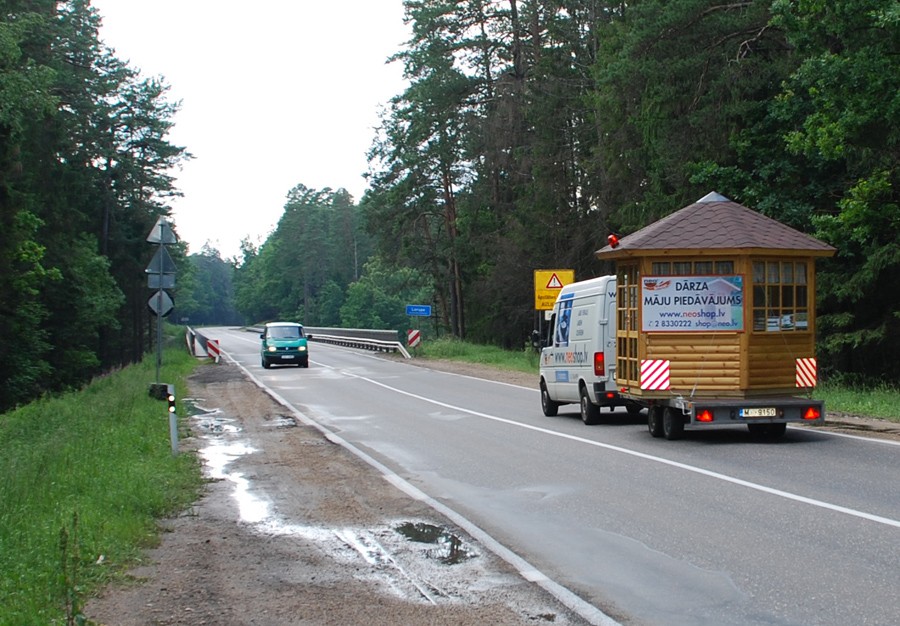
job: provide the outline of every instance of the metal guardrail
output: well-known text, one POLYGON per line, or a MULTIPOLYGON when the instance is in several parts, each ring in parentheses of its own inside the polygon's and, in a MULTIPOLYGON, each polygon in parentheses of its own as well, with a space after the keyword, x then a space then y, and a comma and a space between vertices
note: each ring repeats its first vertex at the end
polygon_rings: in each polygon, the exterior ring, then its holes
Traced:
POLYGON ((204 357, 213 358, 218 364, 220 357, 219 339, 211 339, 195 329, 187 325, 186 329, 185 340, 189 351, 192 356, 203 358, 204 357))
MULTIPOLYGON (((304 330, 312 341, 360 349, 382 352, 399 352, 406 358, 410 360, 411 356, 402 343, 398 339, 398 330, 347 329, 303 326, 304 330)), ((261 333, 263 329, 259 327, 247 327, 247 330, 261 333)))
POLYGON ((387 341, 357 337, 349 337, 311 333, 310 341, 317 341, 347 347, 364 349, 382 352, 399 352, 407 359, 411 358, 410 354, 399 341, 387 341))
POLYGON ((318 327, 304 326, 304 329, 307 334, 316 335, 323 335, 343 337, 376 340, 390 342, 398 341, 399 334, 397 330, 348 328, 318 327))

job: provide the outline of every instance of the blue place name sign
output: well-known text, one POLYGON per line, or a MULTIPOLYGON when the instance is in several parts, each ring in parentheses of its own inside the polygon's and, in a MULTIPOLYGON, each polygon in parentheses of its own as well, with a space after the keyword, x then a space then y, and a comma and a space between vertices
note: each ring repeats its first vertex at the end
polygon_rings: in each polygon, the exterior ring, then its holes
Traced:
POLYGON ((406 305, 406 316, 417 316, 430 317, 432 313, 432 309, 431 305, 406 305))

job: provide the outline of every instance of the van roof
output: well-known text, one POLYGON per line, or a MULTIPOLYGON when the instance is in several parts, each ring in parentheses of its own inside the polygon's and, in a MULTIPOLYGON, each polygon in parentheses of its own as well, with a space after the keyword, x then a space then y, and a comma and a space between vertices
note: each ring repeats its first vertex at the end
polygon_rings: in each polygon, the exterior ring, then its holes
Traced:
POLYGON ((573 283, 563 286, 560 292, 559 297, 570 294, 576 294, 579 296, 587 296, 606 293, 608 283, 616 279, 615 275, 606 275, 573 283))
POLYGON ((287 326, 293 326, 302 327, 302 324, 294 322, 270 322, 265 324, 266 327, 287 326))

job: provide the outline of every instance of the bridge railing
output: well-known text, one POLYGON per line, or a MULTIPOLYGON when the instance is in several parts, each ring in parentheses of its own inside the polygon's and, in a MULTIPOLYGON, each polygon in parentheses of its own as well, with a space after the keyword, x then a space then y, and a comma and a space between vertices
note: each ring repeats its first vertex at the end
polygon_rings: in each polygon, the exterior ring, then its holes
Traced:
MULTIPOLYGON (((392 330, 352 329, 304 326, 305 333, 310 336, 310 341, 380 352, 399 352, 407 359, 412 357, 398 338, 398 331, 392 330)), ((259 327, 248 327, 247 330, 261 333, 263 329, 259 327)))

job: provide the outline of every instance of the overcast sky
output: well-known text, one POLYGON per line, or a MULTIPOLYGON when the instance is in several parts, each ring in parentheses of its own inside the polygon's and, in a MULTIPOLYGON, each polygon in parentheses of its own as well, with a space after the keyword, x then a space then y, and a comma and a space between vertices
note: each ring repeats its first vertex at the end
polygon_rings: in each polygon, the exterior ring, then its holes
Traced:
POLYGON ((241 239, 249 236, 258 246, 282 216, 286 194, 299 183, 313 189, 344 187, 359 201, 365 188, 366 152, 371 145, 380 108, 404 89, 401 65, 385 63, 410 36, 403 22, 402 0, 261 0, 253 3, 235 0, 92 0, 103 19, 100 38, 143 76, 164 76, 171 88, 168 99, 183 102, 169 140, 195 155, 175 176, 184 197, 173 201, 175 228, 194 254, 208 241, 226 258, 237 255, 241 239))

